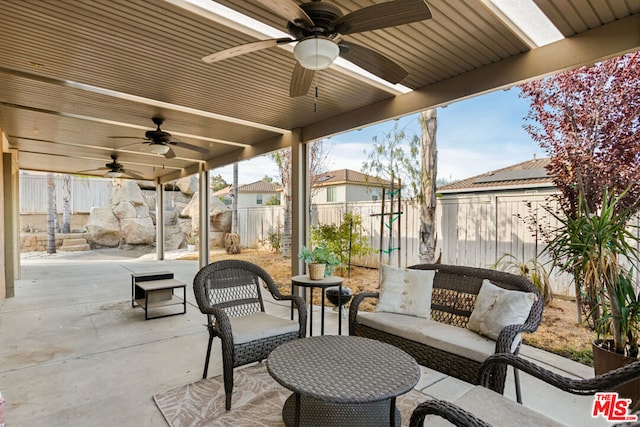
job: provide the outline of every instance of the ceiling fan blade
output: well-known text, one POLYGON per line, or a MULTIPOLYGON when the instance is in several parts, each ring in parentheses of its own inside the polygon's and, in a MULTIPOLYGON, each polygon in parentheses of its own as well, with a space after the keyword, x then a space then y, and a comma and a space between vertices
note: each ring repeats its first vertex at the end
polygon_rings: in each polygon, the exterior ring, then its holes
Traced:
POLYGON ((175 158, 176 156, 174 151, 169 146, 169 149, 164 155, 165 158, 168 159, 175 158))
POLYGON ((204 154, 208 154, 209 150, 205 148, 190 144, 183 142, 172 141, 170 144, 175 145, 179 146, 178 147, 187 149, 199 152, 204 154))
POLYGON ((302 24, 308 28, 312 28, 315 24, 303 9, 300 8, 296 3, 291 0, 257 0, 258 3, 291 22, 299 25, 302 24))
POLYGON ((399 65, 377 52, 363 46, 348 42, 343 41, 339 43, 340 49, 340 56, 356 65, 377 76, 391 83, 396 84, 403 80, 409 73, 399 65))
POLYGON ((237 56, 260 50, 277 46, 277 45, 289 43, 294 41, 296 41, 290 38, 281 38, 275 39, 262 40, 241 45, 226 49, 209 55, 202 58, 202 61, 209 63, 213 63, 237 56))
POLYGON ((106 138, 115 139, 144 139, 138 136, 109 136, 106 138))
POLYGON ((107 171, 111 169, 105 167, 101 167, 101 168, 87 170, 83 170, 75 172, 75 173, 80 174, 87 172, 95 172, 107 170, 107 171))
POLYGON ((351 34, 407 24, 424 20, 432 17, 431 13, 425 0, 394 0, 378 4, 363 8, 347 14, 334 21, 333 26, 338 33, 345 34, 351 34))
POLYGON ((122 173, 131 177, 135 179, 141 180, 145 180, 144 179, 140 174, 139 172, 126 169, 127 170, 122 170, 122 173))
POLYGON ((315 71, 304 68, 300 64, 296 62, 294 70, 292 76, 290 84, 290 97, 296 97, 306 95, 312 83, 315 71))

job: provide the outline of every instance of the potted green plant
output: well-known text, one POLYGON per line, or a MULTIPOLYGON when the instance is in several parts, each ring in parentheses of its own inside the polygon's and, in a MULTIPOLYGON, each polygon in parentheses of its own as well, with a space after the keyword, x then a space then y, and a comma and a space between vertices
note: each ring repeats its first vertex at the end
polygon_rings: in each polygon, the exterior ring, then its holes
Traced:
MULTIPOLYGON (((618 209, 618 204, 627 191, 617 194, 611 190, 605 189, 601 203, 596 212, 590 211, 581 192, 579 192, 577 215, 551 213, 561 225, 553 231, 552 238, 544 249, 552 255, 554 265, 572 274, 591 302, 590 315, 597 332, 593 345, 594 367, 596 375, 600 374, 638 359, 638 339, 640 331, 640 307, 637 281, 634 274, 640 261, 638 227, 632 223, 636 206, 618 209), (620 359, 617 363, 608 359, 620 359)), ((640 398, 640 385, 630 383, 624 386, 635 392, 633 396, 618 390, 621 395, 632 399, 635 406, 640 398)))
POLYGON ((332 252, 328 248, 324 242, 312 249, 305 246, 301 248, 299 258, 305 262, 308 266, 309 273, 311 280, 318 280, 328 276, 332 275, 335 268, 341 265, 339 258, 332 252))
POLYGON ((196 233, 190 232, 185 235, 185 240, 187 244, 187 247, 188 251, 192 252, 194 251, 198 241, 198 237, 196 233))

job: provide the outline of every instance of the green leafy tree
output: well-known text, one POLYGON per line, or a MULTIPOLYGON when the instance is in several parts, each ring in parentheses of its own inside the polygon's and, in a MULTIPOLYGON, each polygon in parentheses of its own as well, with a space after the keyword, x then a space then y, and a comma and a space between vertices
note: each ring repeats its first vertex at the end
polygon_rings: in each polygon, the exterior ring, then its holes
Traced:
POLYGON ((213 193, 224 188, 228 187, 229 185, 222 177, 222 176, 218 174, 219 175, 213 176, 210 179, 212 189, 213 193))
POLYGON ((329 224, 320 225, 311 229, 310 236, 310 243, 315 246, 322 244, 326 244, 328 249, 337 255, 342 265, 347 265, 349 260, 349 250, 351 250, 351 255, 366 255, 374 251, 369 242, 367 236, 363 234, 363 228, 361 215, 348 212, 343 215, 341 225, 329 224))

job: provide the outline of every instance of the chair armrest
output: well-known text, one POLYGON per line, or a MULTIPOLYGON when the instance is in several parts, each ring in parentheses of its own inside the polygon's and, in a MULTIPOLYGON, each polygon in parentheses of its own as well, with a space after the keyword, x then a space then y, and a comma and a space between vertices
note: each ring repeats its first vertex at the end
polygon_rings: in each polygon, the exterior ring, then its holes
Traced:
POLYGON ((298 313, 298 318, 300 326, 300 338, 306 337, 307 313, 307 308, 304 301, 300 296, 294 295, 286 295, 280 294, 280 300, 285 301, 292 301, 296 306, 298 313))
POLYGON ((458 427, 491 427, 491 425, 481 420, 474 415, 447 401, 434 399, 425 402, 418 405, 411 415, 410 423, 410 427, 423 427, 426 415, 433 414, 441 417, 458 427))
POLYGON ((349 312, 349 335, 354 335, 356 322, 357 320, 357 315, 360 303, 366 298, 379 298, 379 292, 360 292, 355 295, 352 300, 350 305, 349 312))
MULTIPOLYGON (((489 388, 492 382, 491 378, 495 369, 502 365, 510 365, 562 390, 573 394, 582 395, 593 395, 598 392, 608 391, 627 382, 640 377, 640 360, 627 365, 605 374, 593 378, 585 379, 575 379, 563 376, 551 371, 523 358, 507 353, 492 355, 483 362, 479 370, 478 383, 489 388)), ((502 390, 493 390, 502 394, 502 390)))

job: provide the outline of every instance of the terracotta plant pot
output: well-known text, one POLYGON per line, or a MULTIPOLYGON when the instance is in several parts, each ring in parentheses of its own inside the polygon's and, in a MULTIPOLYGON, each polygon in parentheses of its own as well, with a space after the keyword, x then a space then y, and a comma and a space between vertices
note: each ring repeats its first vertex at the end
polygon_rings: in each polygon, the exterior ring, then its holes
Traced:
MULTIPOLYGON (((631 363, 637 361, 638 359, 630 357, 608 350, 608 343, 613 349, 613 341, 608 339, 603 347, 603 340, 594 340, 592 343, 593 358, 595 375, 601 375, 613 370, 631 363)), ((629 408, 636 408, 640 399, 640 379, 636 379, 612 390, 618 393, 622 397, 632 399, 632 402, 629 408)))
POLYGON ((308 264, 308 268, 309 274, 311 280, 321 280, 324 278, 325 272, 325 268, 326 268, 325 264, 308 264))

